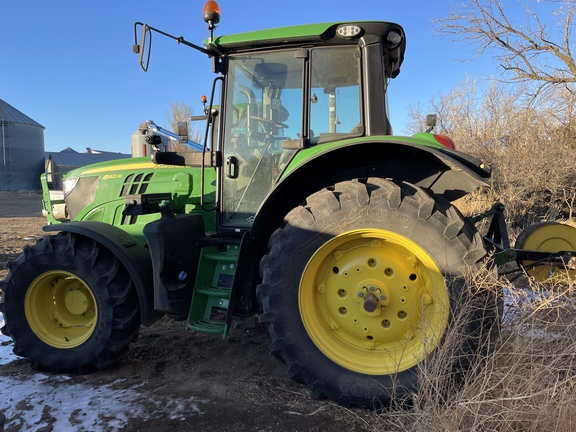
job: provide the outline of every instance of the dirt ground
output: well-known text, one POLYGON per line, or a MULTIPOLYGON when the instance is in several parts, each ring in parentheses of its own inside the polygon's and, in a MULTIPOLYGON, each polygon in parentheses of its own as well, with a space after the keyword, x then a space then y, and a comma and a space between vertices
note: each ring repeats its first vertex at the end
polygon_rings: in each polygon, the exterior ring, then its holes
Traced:
MULTIPOLYGON (((361 431, 381 430, 382 420, 377 413, 361 409, 346 409, 328 401, 312 400, 307 388, 288 379, 284 365, 268 352, 269 337, 260 326, 256 317, 234 320, 228 339, 186 331, 183 323, 166 318, 148 328, 142 328, 139 337, 119 363, 107 369, 87 375, 70 377, 74 382, 95 385, 110 385, 116 389, 134 389, 143 396, 138 404, 148 404, 143 410, 151 414, 149 419, 133 417, 122 432, 148 431, 167 432, 192 431, 342 431, 346 430, 361 431), (145 394, 154 395, 155 399, 186 404, 193 400, 193 407, 185 417, 172 418, 163 410, 159 411, 153 402, 147 402, 145 394)), ((41 195, 36 192, 0 192, 0 278, 6 278, 6 262, 17 257, 25 244, 32 244, 42 236, 41 195)), ((26 360, 20 359, 0 367, 0 375, 34 374, 26 360)))

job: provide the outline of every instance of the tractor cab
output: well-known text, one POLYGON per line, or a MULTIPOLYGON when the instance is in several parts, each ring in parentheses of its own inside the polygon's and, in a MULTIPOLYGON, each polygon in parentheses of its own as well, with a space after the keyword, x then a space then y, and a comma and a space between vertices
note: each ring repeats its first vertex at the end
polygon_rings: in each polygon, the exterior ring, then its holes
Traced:
POLYGON ((228 227, 250 227, 256 211, 268 193, 299 149, 314 146, 321 142, 362 135, 360 72, 360 53, 356 46, 326 47, 316 49, 292 49, 268 52, 232 55, 228 60, 228 67, 224 94, 225 114, 223 121, 222 147, 224 166, 222 173, 222 225, 228 227))
MULTIPOLYGON (((211 34, 202 48, 143 24, 140 43, 135 39, 135 52, 140 53, 141 67, 147 71, 150 52, 150 32, 157 31, 203 52, 213 58, 214 72, 218 73, 209 106, 205 106, 205 112, 212 112, 215 105, 221 107, 218 118, 208 115, 213 136, 206 135, 206 150, 215 154, 210 159, 218 173, 219 196, 218 223, 221 232, 242 232, 250 229, 260 206, 299 152, 322 144, 367 136, 388 135, 392 134, 388 113, 386 95, 388 80, 398 75, 404 54, 405 40, 403 29, 397 23, 358 22, 314 24, 215 37, 211 34)), ((211 33, 215 25, 214 14, 205 14, 213 19, 208 22, 211 33)))

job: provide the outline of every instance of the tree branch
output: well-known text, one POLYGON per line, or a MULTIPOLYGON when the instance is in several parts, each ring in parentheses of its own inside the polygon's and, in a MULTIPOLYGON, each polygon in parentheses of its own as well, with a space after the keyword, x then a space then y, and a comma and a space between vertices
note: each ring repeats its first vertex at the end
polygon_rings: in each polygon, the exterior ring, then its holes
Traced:
POLYGON ((576 82, 576 63, 571 51, 573 17, 576 12, 576 3, 572 0, 549 0, 539 2, 541 7, 551 8, 557 4, 553 15, 546 14, 545 16, 565 17, 553 24, 544 24, 535 10, 531 10, 528 4, 519 2, 526 9, 526 24, 523 26, 512 21, 510 12, 506 11, 502 0, 471 0, 458 8, 452 8, 446 18, 434 21, 437 33, 456 41, 469 41, 474 47, 475 57, 491 52, 493 57, 499 61, 502 68, 515 81, 533 81, 551 84, 572 83, 576 82))

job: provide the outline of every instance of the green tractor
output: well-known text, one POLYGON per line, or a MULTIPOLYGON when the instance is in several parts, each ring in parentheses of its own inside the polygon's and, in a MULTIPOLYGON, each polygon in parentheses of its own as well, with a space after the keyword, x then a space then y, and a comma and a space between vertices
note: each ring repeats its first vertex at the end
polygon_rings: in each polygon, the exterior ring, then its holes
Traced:
MULTIPOLYGON (((204 106, 206 133, 200 149, 183 152, 155 151, 151 157, 102 163, 73 170, 63 178, 63 201, 54 201, 43 177, 47 236, 9 264, 9 275, 2 284, 3 333, 12 337, 16 354, 30 359, 33 368, 80 373, 112 365, 127 350, 142 325, 149 326, 165 315, 185 321, 187 329, 226 337, 232 318, 257 315, 271 336, 270 351, 287 365, 289 377, 308 385, 314 398, 329 398, 343 405, 374 407, 405 399, 417 388, 422 365, 442 347, 455 315, 476 296, 462 275, 484 265, 488 250, 493 250, 497 263, 515 261, 550 265, 563 271, 568 252, 576 249, 574 231, 569 231, 570 246, 555 245, 555 253, 510 248, 500 206, 475 219, 492 216, 489 234, 481 237, 471 220, 464 217, 451 202, 489 183, 490 171, 481 161, 455 150, 451 140, 428 132, 409 137, 393 136, 387 106, 387 86, 400 72, 407 40, 401 25, 377 21, 314 24, 215 37, 212 33, 221 16, 216 2, 208 1, 203 12, 211 34, 202 47, 142 23, 134 24, 135 47, 142 69, 148 70, 152 32, 157 32, 211 57, 216 78, 204 106), (53 209, 64 205, 57 219, 53 209)), ((481 293, 483 307, 465 314, 454 366, 465 372, 468 356, 497 325, 501 303, 498 292, 481 293)), ((152 145, 158 142, 158 128, 148 127, 143 136, 152 145)), ((534 243, 531 233, 524 241, 534 243)))

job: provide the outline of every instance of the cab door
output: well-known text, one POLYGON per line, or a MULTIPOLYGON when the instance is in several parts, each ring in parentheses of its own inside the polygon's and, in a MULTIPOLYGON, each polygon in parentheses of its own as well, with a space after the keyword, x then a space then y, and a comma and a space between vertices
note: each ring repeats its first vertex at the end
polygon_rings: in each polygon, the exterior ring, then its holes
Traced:
POLYGON ((225 92, 225 114, 223 129, 223 168, 221 172, 221 204, 220 223, 223 228, 232 228, 237 231, 250 228, 258 208, 277 180, 286 162, 294 151, 282 145, 286 141, 297 139, 301 136, 302 125, 304 62, 293 50, 287 50, 230 57, 225 92))

